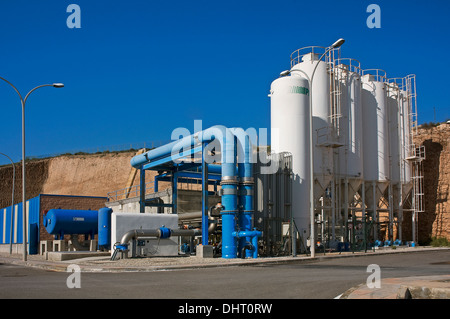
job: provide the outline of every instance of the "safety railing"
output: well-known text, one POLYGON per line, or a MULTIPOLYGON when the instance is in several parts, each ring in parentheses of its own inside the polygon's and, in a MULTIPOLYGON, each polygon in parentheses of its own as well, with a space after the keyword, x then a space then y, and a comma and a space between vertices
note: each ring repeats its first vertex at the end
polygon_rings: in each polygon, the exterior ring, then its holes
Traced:
MULTIPOLYGON (((140 196, 140 185, 137 185, 129 187, 110 192, 107 193, 107 197, 108 201, 117 201, 123 199, 129 198, 136 197, 140 196)), ((149 194, 154 192, 154 181, 150 181, 152 182, 147 182, 145 185, 145 194, 149 194)))

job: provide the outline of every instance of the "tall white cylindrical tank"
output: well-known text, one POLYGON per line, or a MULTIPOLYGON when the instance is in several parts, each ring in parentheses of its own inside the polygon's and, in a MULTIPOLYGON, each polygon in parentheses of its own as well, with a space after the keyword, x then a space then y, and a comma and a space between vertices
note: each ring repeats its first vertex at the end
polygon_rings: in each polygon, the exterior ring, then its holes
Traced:
POLYGON ((412 156, 415 151, 413 149, 411 116, 412 116, 412 102, 411 96, 414 92, 412 87, 415 76, 406 76, 403 81, 404 85, 401 91, 402 98, 400 108, 401 137, 401 146, 402 144, 401 153, 401 171, 402 195, 403 201, 406 200, 407 196, 411 191, 413 187, 412 182, 412 171, 411 163, 408 157, 412 156))
POLYGON ((339 143, 341 146, 337 149, 338 155, 337 161, 338 169, 336 172, 342 182, 341 186, 341 202, 344 203, 350 201, 358 190, 363 180, 363 151, 362 147, 363 141, 363 130, 361 96, 361 73, 360 64, 357 60, 351 59, 340 59, 336 61, 334 69, 334 94, 337 123, 336 129, 339 143))
POLYGON ((402 126, 402 138, 401 142, 403 147, 402 150, 402 159, 404 164, 402 170, 401 174, 401 178, 402 182, 407 184, 411 183, 411 166, 409 160, 406 159, 414 154, 414 150, 413 149, 412 132, 411 133, 412 127, 411 118, 412 114, 413 102, 411 96, 416 93, 412 91, 415 89, 413 88, 415 79, 415 75, 411 75, 404 78, 404 83, 402 91, 402 102, 400 108, 400 114, 402 126))
POLYGON ((363 146, 364 168, 364 178, 368 181, 385 181, 389 180, 389 143, 388 120, 388 114, 386 92, 386 79, 381 70, 376 70, 376 74, 364 74, 362 77, 362 99, 363 111, 362 113, 364 126, 363 127, 363 146))
POLYGON ((390 175, 392 185, 399 184, 401 180, 401 170, 402 162, 401 157, 403 153, 401 149, 403 147, 400 142, 402 138, 402 127, 400 115, 403 102, 403 95, 401 89, 401 80, 391 79, 387 87, 388 91, 387 94, 387 98, 389 121, 389 140, 391 164, 391 170, 390 175))
POLYGON ((386 75, 384 71, 380 70, 365 70, 361 79, 362 83, 362 104, 363 110, 362 114, 363 122, 363 137, 364 179, 366 182, 366 201, 370 204, 376 204, 387 188, 390 176, 389 159, 389 145, 388 116, 386 86, 386 75), (367 186, 371 181, 376 186, 375 193, 367 186))
POLYGON ((391 79, 388 88, 389 124, 390 144, 391 166, 391 180, 392 184, 401 186, 401 198, 397 198, 398 194, 394 193, 394 199, 395 203, 401 202, 405 201, 412 188, 411 177, 411 167, 408 159, 411 155, 412 148, 411 133, 411 118, 410 81, 410 77, 391 79))
POLYGON ((308 80, 298 74, 293 74, 290 76, 281 77, 272 82, 270 91, 271 103, 271 153, 288 152, 292 154, 292 167, 294 178, 292 186, 292 214, 296 225, 301 233, 305 232, 309 233, 310 189, 310 183, 311 179, 310 174, 309 153, 310 127, 309 120, 310 116, 309 97, 309 84, 308 80))
POLYGON ((363 151, 362 147, 363 141, 363 128, 361 98, 361 83, 359 62, 352 59, 339 59, 334 69, 335 79, 339 87, 336 87, 339 111, 338 140, 342 146, 338 148, 339 160, 339 175, 354 178, 362 179, 363 175, 363 151))
POLYGON ((314 145, 313 152, 314 160, 313 164, 314 168, 314 177, 315 181, 314 196, 316 200, 322 196, 332 179, 333 165, 333 150, 328 144, 332 138, 332 130, 330 122, 331 115, 330 100, 330 76, 328 70, 328 64, 323 59, 318 61, 327 48, 315 47, 306 47, 298 50, 291 54, 291 73, 301 75, 306 77, 311 81, 312 79, 311 92, 313 124, 312 132, 313 136, 312 140, 314 145))

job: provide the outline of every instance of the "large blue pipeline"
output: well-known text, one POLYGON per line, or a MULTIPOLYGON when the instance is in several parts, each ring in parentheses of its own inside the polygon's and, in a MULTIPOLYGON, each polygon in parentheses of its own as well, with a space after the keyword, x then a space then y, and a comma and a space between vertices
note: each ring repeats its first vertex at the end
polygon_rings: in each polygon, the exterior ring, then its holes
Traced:
POLYGON ((252 144, 250 136, 243 130, 235 128, 231 129, 221 126, 214 126, 205 130, 183 138, 131 158, 130 164, 135 168, 140 169, 143 165, 159 159, 174 155, 183 149, 188 149, 204 143, 210 143, 216 140, 220 142, 221 148, 221 195, 223 208, 221 212, 222 222, 222 258, 235 258, 241 256, 257 258, 258 251, 257 246, 258 239, 261 235, 260 231, 252 230, 253 206, 253 193, 254 185, 251 158, 252 144), (236 224, 236 217, 238 217, 239 230, 236 224))

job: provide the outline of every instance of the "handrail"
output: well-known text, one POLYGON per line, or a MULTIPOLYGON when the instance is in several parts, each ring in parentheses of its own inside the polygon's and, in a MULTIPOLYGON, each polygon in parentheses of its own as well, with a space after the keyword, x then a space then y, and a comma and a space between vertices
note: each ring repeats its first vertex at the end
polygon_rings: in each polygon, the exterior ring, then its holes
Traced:
POLYGON ((370 75, 374 76, 374 81, 381 82, 387 82, 387 76, 386 71, 385 71, 381 69, 365 69, 367 70, 362 70, 361 76, 370 75))
POLYGON ((290 61, 291 67, 295 66, 297 64, 302 62, 302 58, 306 55, 311 53, 314 54, 323 54, 327 49, 326 47, 316 46, 307 46, 309 47, 305 47, 295 50, 290 56, 290 61))
MULTIPOLYGON (((109 192, 107 193, 107 197, 108 201, 116 201, 120 199, 122 199, 129 198, 131 193, 132 194, 136 194, 135 196, 130 196, 132 197, 138 197, 140 193, 140 185, 134 185, 134 186, 123 188, 115 191, 109 192)), ((146 185, 145 190, 146 188, 146 195, 148 189, 153 189, 154 187, 154 181, 150 181, 152 182, 148 182, 144 185, 146 185), (148 184, 151 184, 151 187, 147 187, 148 184)))
POLYGON ((357 73, 355 74, 361 75, 362 73, 361 65, 359 61, 355 59, 351 58, 339 58, 335 60, 335 68, 342 69, 344 69, 344 65, 345 66, 349 67, 346 69, 350 72, 357 73))

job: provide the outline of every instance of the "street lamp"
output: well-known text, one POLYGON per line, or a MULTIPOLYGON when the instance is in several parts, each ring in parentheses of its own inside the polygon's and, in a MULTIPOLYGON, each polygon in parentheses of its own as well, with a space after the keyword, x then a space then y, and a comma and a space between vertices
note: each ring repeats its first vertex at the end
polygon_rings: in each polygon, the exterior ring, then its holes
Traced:
POLYGON ((12 194, 11 213, 10 232, 10 254, 12 254, 12 243, 13 225, 13 220, 12 215, 13 217, 14 201, 14 195, 15 177, 15 167, 14 163, 11 158, 7 155, 3 153, 0 153, 0 155, 4 155, 6 157, 10 160, 13 167, 13 171, 12 188, 12 194))
POLYGON ((51 86, 51 87, 60 88, 64 87, 64 84, 60 83, 46 84, 37 86, 28 92, 24 99, 16 87, 10 82, 1 76, 0 79, 4 81, 10 85, 15 90, 19 97, 21 101, 22 111, 22 206, 23 238, 23 261, 27 261, 27 235, 26 204, 26 190, 25 167, 25 105, 28 98, 31 93, 36 90, 42 87, 51 86))
POLYGON ((327 53, 333 49, 339 48, 345 41, 342 37, 336 41, 330 46, 326 48, 325 52, 321 55, 316 64, 310 78, 304 71, 300 70, 284 71, 280 73, 280 76, 286 76, 293 71, 297 71, 302 73, 308 80, 309 84, 309 95, 310 111, 309 118, 310 130, 311 130, 309 138, 310 172, 310 247, 311 257, 315 257, 315 226, 314 222, 315 218, 314 209, 314 160, 313 151, 314 153, 313 141, 313 119, 312 112, 313 108, 312 97, 312 86, 315 72, 320 62, 327 53))
POLYGON ((314 149, 313 144, 313 136, 312 132, 313 128, 312 103, 312 87, 314 75, 319 63, 327 53, 333 49, 338 48, 346 41, 342 38, 340 38, 329 47, 325 51, 318 60, 316 65, 312 73, 310 81, 310 119, 310 131, 311 129, 310 138, 310 245, 311 257, 314 258, 315 256, 315 221, 314 198, 314 160, 313 153, 314 149))

